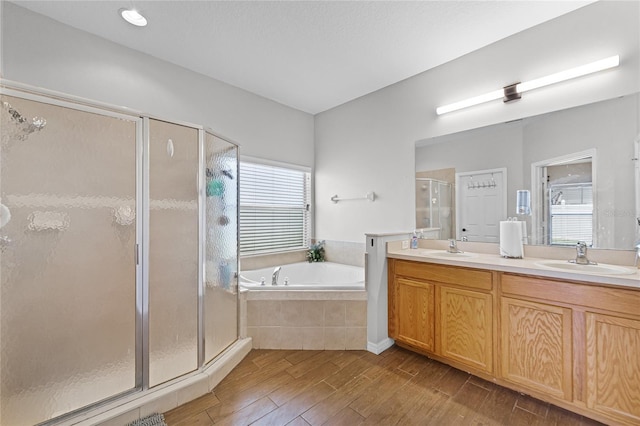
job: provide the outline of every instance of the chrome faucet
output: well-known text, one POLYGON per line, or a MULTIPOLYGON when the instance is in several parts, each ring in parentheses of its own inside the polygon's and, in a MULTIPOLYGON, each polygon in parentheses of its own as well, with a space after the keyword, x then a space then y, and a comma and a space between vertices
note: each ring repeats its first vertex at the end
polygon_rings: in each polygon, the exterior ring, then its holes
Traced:
POLYGON ((640 256, 640 240, 637 240, 635 246, 636 255, 635 258, 635 267, 638 267, 640 256))
POLYGON ((457 244, 455 239, 449 239, 449 246, 447 250, 447 252, 452 253, 462 253, 462 251, 458 249, 457 244))
POLYGON ((278 284, 278 279, 281 268, 280 266, 274 269, 272 276, 272 280, 271 285, 273 286, 277 286, 278 284))
POLYGON ((570 263, 574 263, 582 265, 595 265, 598 263, 590 261, 587 257, 587 244, 583 241, 579 241, 576 245, 576 259, 569 260, 570 263))

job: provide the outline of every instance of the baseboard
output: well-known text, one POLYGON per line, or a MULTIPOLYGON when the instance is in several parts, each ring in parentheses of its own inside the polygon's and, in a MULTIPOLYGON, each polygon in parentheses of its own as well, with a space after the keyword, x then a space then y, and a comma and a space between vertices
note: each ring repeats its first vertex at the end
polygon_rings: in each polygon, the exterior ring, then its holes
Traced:
POLYGON ((378 355, 395 344, 394 340, 390 338, 387 338, 378 343, 368 342, 367 343, 367 350, 377 355, 378 355))

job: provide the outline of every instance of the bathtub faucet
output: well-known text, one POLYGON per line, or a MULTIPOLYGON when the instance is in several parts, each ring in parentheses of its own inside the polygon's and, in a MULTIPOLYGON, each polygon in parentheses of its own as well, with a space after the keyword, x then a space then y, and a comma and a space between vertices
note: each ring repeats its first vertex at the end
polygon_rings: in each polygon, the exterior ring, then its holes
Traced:
POLYGON ((280 266, 274 269, 272 276, 272 286, 277 286, 278 284, 278 279, 281 268, 280 266))

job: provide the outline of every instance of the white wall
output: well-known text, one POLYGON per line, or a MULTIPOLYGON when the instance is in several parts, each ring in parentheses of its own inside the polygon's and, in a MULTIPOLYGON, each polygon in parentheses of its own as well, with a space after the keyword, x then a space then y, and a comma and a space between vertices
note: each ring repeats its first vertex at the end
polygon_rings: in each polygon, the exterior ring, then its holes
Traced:
POLYGON ((640 91, 640 3, 607 1, 593 3, 574 12, 525 31, 436 68, 318 115, 315 125, 316 197, 316 237, 323 239, 362 241, 364 234, 413 230, 414 225, 414 143, 418 140, 590 103, 640 91), (499 101, 439 117, 434 114, 437 106, 487 92, 517 81, 525 81, 606 57, 615 54, 621 55, 621 66, 611 71, 524 94, 521 101, 506 105, 499 101), (346 197, 362 195, 373 189, 379 197, 375 202, 359 201, 332 203, 329 198, 335 194, 346 197))
POLYGON ((312 115, 290 108, 189 70, 121 46, 3 1, 2 6, 2 43, 0 72, 3 78, 93 100, 126 107, 166 119, 184 121, 205 126, 241 145, 241 154, 313 167, 314 119, 312 115))

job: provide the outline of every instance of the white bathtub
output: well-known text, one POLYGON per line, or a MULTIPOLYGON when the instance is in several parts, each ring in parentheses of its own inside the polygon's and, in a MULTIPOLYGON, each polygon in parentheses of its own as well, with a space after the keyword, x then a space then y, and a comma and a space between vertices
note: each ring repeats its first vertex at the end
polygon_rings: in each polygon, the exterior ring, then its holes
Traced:
POLYGON ((271 285, 274 267, 247 271, 242 271, 240 275, 240 286, 245 289, 266 290, 364 290, 364 268, 330 262, 318 262, 314 263, 302 262, 293 264, 281 265, 277 286, 271 285), (260 284, 264 278, 264 285, 260 284))

